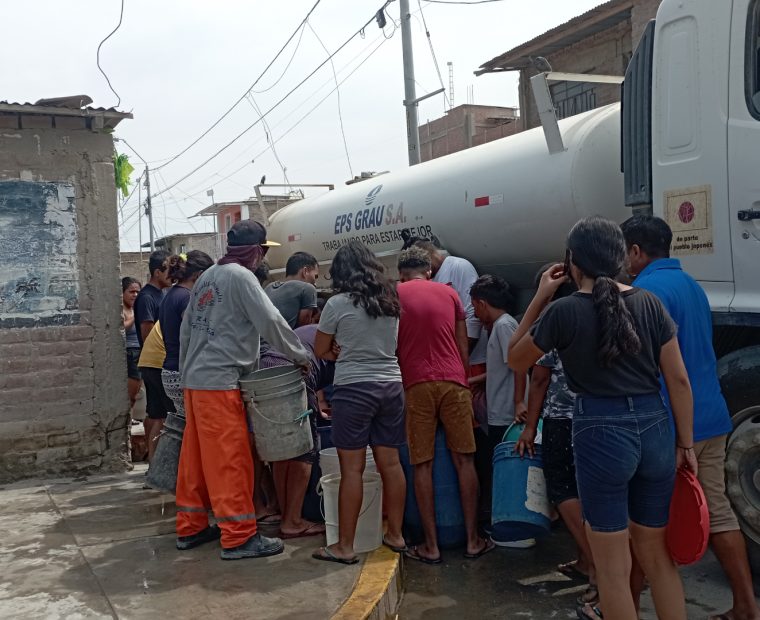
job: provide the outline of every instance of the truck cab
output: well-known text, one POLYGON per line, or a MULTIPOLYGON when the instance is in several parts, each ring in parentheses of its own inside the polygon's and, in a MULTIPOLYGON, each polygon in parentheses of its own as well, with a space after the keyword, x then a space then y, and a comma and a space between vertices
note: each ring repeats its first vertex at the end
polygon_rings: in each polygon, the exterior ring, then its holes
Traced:
POLYGON ((655 20, 647 27, 625 75, 622 106, 622 155, 626 204, 636 211, 651 212, 667 221, 675 234, 671 254, 681 260, 684 267, 705 289, 713 311, 714 339, 722 387, 735 423, 727 448, 727 490, 741 522, 742 530, 753 543, 756 566, 760 547, 760 17, 760 0, 690 0, 663 0, 655 20))

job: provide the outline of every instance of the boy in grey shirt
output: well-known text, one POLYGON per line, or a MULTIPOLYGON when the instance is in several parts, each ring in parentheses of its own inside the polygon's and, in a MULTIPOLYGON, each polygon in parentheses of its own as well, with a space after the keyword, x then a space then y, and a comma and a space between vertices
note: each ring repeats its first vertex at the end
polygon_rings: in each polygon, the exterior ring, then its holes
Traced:
POLYGON ((315 257, 305 252, 296 252, 287 260, 285 280, 271 283, 265 289, 266 293, 288 323, 292 329, 312 323, 317 310, 317 291, 315 284, 318 278, 319 266, 315 257))

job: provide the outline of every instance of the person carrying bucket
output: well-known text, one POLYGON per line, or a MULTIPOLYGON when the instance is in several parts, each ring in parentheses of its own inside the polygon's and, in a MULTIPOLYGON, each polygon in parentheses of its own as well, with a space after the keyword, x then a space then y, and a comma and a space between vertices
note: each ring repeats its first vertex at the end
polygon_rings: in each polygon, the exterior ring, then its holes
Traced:
POLYGON ((363 499, 363 476, 366 460, 366 446, 372 446, 375 463, 382 479, 384 508, 387 515, 387 533, 382 541, 395 552, 405 552, 406 545, 401 532, 406 491, 405 479, 397 448, 405 444, 404 413, 404 394, 396 352, 400 306, 394 285, 386 276, 382 265, 368 248, 358 241, 350 241, 339 249, 330 268, 330 276, 336 294, 327 301, 320 320, 314 346, 315 355, 323 359, 336 361, 332 407, 332 440, 338 452, 340 468, 338 543, 318 549, 312 556, 317 560, 349 564, 360 561, 354 551, 354 539, 363 499))
POLYGON ((573 423, 573 437, 578 488, 598 581, 601 610, 587 605, 577 608, 580 618, 604 617, 614 620, 637 620, 629 579, 632 564, 629 539, 650 582, 658 618, 670 620, 687 620, 683 585, 666 544, 666 531, 676 468, 685 465, 696 475, 698 469, 692 446, 693 405, 690 385, 678 345, 675 325, 659 300, 646 291, 619 284, 614 280, 623 268, 626 250, 622 232, 618 224, 596 216, 580 220, 568 234, 566 263, 548 268, 510 344, 509 365, 524 372, 547 352, 557 349, 571 389, 577 394, 573 423), (665 377, 677 430, 675 438, 660 390, 659 372, 665 377), (547 307, 556 290, 571 277, 579 291, 547 307))
POLYGON ((238 383, 239 377, 256 369, 261 336, 300 366, 309 367, 309 355, 262 289, 253 273, 272 244, 267 240, 264 226, 252 220, 244 220, 235 224, 227 233, 227 253, 217 264, 206 270, 196 283, 180 330, 180 367, 185 389, 186 426, 181 450, 176 492, 178 549, 186 550, 221 537, 221 558, 227 560, 263 557, 281 553, 285 547, 280 539, 261 536, 258 532, 253 503, 253 462, 248 436, 247 418, 238 383), (208 510, 213 510, 218 525, 208 526, 208 510))
POLYGON ((474 417, 466 370, 469 364, 468 342, 464 308, 455 290, 443 284, 431 281, 431 264, 429 254, 416 246, 401 252, 398 262, 401 283, 398 287, 401 315, 399 326, 398 355, 405 391, 407 413, 406 422, 410 461, 414 468, 414 487, 426 542, 408 550, 405 557, 428 564, 440 564, 442 560, 437 541, 433 479, 433 465, 436 433, 439 422, 443 425, 447 443, 457 475, 467 538, 465 558, 476 559, 495 548, 493 542, 479 537, 477 529, 478 482, 474 462, 476 447, 473 429, 474 417))
MULTIPOLYGON (((572 440, 572 421, 576 395, 569 389, 558 351, 552 350, 541 358, 532 368, 528 397, 528 409, 525 420, 517 420, 526 423, 515 448, 521 457, 534 455, 539 420, 543 418, 541 451, 548 498, 556 508, 576 543, 578 552, 577 559, 559 565, 558 570, 566 576, 588 580, 588 588, 576 599, 579 605, 598 603, 598 592, 592 554, 585 531, 577 487, 572 440)), ((562 285, 555 294, 552 301, 568 296, 577 289, 569 282, 562 285)), ((537 274, 536 283, 538 288, 542 273, 552 265, 548 265, 537 274)))
POLYGON ((492 463, 495 448, 502 440, 510 424, 525 413, 526 406, 524 401, 527 381, 526 371, 515 372, 507 366, 507 359, 510 338, 517 327, 517 322, 508 312, 514 302, 507 283, 501 278, 491 275, 483 275, 478 278, 472 286, 470 292, 475 314, 486 327, 489 334, 487 349, 486 373, 469 378, 470 386, 485 383, 488 420, 487 444, 484 459, 487 465, 481 480, 481 492, 485 497, 485 504, 491 506, 493 479, 492 463))

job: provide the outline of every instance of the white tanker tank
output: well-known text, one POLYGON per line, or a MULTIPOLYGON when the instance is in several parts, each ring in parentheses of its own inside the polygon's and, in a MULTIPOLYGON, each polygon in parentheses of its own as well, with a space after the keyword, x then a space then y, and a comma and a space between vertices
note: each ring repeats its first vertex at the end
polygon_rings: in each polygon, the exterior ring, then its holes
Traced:
MULTIPOLYGON (((358 238, 380 256, 393 257, 402 245, 401 231, 407 229, 416 236, 436 235, 450 253, 468 258, 481 273, 497 273, 517 287, 530 287, 537 270, 548 261, 563 259, 565 238, 572 225, 583 216, 599 214, 620 222, 632 213, 624 204, 623 177, 620 171, 620 108, 618 103, 560 121, 565 151, 550 155, 541 128, 528 131, 291 204, 271 216, 268 237, 283 244, 281 248, 273 248, 268 257, 272 269, 283 268, 288 256, 297 250, 311 253, 323 264, 329 263, 343 243, 358 238)), ((396 258, 386 258, 391 265, 396 258)))

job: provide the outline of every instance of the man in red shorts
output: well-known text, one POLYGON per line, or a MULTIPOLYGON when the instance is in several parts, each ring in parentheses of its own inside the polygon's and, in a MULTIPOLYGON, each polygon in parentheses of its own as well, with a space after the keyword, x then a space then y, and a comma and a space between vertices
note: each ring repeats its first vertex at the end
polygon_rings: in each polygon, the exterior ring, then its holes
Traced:
POLYGON ((478 483, 474 463, 475 446, 472 403, 465 369, 468 365, 468 343, 464 309, 455 290, 444 284, 430 281, 431 265, 429 254, 420 248, 412 247, 401 253, 398 264, 401 281, 398 290, 401 307, 398 342, 398 356, 405 390, 407 414, 406 421, 410 460, 414 468, 415 492, 425 535, 425 543, 407 551, 407 557, 430 564, 440 564, 441 556, 437 542, 432 474, 435 436, 439 420, 443 425, 452 460, 457 472, 467 535, 466 558, 477 558, 494 548, 493 543, 479 537, 477 530, 478 483))

